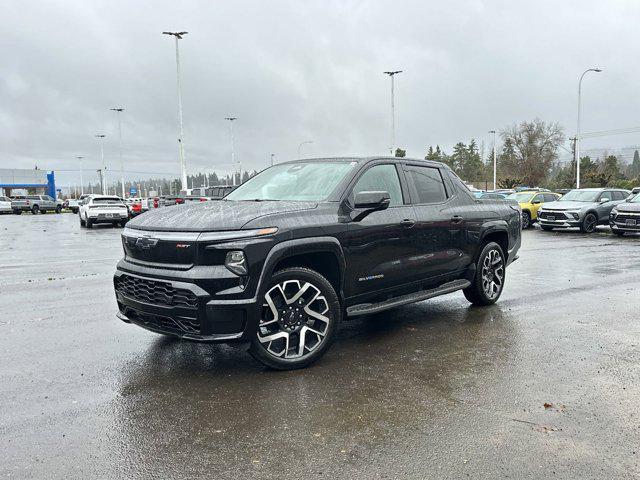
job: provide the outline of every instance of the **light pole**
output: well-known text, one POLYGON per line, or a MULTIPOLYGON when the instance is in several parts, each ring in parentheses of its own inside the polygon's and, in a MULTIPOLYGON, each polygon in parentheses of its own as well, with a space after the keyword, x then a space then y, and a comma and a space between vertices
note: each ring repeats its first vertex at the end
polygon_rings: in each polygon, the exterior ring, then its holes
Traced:
MULTIPOLYGON (((225 120, 229 121, 230 129, 231 151, 231 158, 232 168, 235 168, 236 165, 235 158, 234 133, 233 128, 233 123, 238 117, 225 117, 225 120)), ((240 170, 240 176, 239 183, 242 183, 242 174, 240 162, 239 161, 238 166, 240 170)), ((233 176, 233 185, 236 186, 236 177, 234 171, 233 176)))
POLYGON ((79 160, 80 166, 80 177, 81 195, 84 194, 83 185, 83 166, 82 161, 84 157, 85 156, 76 156, 76 159, 79 160))
POLYGON ((580 130, 581 108, 581 84, 584 76, 589 72, 601 72, 602 70, 598 68, 591 68, 584 71, 580 77, 578 91, 578 100, 577 123, 576 146, 576 188, 580 188, 580 130))
POLYGON ((495 191, 497 188, 497 166, 496 145, 496 130, 492 130, 487 133, 492 133, 493 135, 493 190, 495 191))
POLYGON ((116 112, 118 121, 119 141, 119 150, 121 173, 122 193, 122 197, 124 200, 125 196, 124 173, 124 168, 122 152, 122 134, 120 113, 125 110, 122 108, 112 108, 109 110, 116 112))
POLYGON ((183 38, 188 32, 184 31, 182 32, 161 32, 166 35, 171 35, 175 37, 176 56, 177 76, 178 107, 179 119, 179 136, 178 140, 179 144, 179 152, 181 168, 181 175, 182 189, 187 190, 187 182, 186 163, 184 150, 183 131, 182 99, 181 96, 181 85, 180 62, 178 40, 183 38))
POLYGON ((309 141, 304 141, 299 144, 298 149, 298 159, 302 158, 301 157, 301 149, 303 145, 307 144, 311 144, 314 142, 311 140, 307 140, 309 141))
POLYGON ((388 75, 391 79, 391 155, 393 156, 396 148, 395 141, 395 111, 394 88, 394 76, 399 73, 402 73, 402 71, 385 71, 384 74, 388 75))
POLYGON ((274 158, 275 154, 273 153, 270 154, 271 162, 271 166, 275 165, 274 164, 274 158))
POLYGON ((104 172, 100 174, 102 194, 107 194, 105 193, 106 185, 106 171, 107 169, 104 160, 104 139, 106 135, 102 134, 97 134, 94 136, 100 139, 101 166, 101 170, 104 169, 104 172))

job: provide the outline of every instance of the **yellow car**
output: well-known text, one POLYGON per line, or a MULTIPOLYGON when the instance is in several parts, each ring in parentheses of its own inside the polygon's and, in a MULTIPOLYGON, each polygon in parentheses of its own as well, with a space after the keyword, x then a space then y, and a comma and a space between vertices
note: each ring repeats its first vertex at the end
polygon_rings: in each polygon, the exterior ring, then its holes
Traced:
POLYGON ((522 228, 525 229, 529 228, 533 222, 537 220, 537 214, 539 209, 542 204, 549 202, 557 201, 561 196, 560 194, 549 192, 527 191, 524 191, 511 194, 506 198, 515 200, 518 202, 522 210, 522 228))

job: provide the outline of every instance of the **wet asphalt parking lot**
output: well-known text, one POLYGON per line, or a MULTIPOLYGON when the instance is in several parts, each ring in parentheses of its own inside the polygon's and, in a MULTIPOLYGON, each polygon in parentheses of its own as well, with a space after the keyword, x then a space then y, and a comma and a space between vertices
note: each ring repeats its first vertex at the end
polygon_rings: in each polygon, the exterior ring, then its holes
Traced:
POLYGON ((121 254, 120 229, 108 226, 81 230, 73 214, 0 216, 0 478, 276 478, 413 478, 417 479, 502 478, 640 478, 640 238, 618 238, 603 230, 590 236, 574 232, 524 231, 520 259, 507 270, 507 285, 497 306, 471 309, 460 292, 367 318, 343 322, 337 342, 320 362, 307 370, 280 373, 263 368, 241 349, 220 345, 203 345, 167 339, 117 320, 111 275, 121 254))

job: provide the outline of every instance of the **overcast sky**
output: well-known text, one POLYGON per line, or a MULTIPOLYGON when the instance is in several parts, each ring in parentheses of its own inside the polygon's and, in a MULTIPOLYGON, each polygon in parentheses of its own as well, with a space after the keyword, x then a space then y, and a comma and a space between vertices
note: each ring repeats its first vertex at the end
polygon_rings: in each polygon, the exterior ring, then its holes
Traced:
MULTIPOLYGON (((314 140, 303 148, 304 156, 376 155, 388 152, 390 141, 390 83, 383 70, 405 70, 396 77, 396 141, 413 157, 423 157, 429 144, 441 144, 448 150, 454 143, 474 138, 489 151, 491 138, 487 131, 537 117, 562 124, 568 136, 575 134, 578 77, 586 68, 600 66, 605 72, 587 75, 583 83, 583 132, 640 126, 638 84, 640 77, 640 3, 636 1, 366 1, 202 1, 43 1, 5 0, 0 7, 3 29, 0 46, 0 167, 57 169, 64 185, 77 178, 75 155, 85 155, 85 169, 99 168, 99 145, 94 135, 104 132, 107 167, 119 170, 116 118, 110 107, 122 107, 125 167, 129 172, 178 173, 176 75, 174 40, 160 34, 164 30, 188 30, 181 46, 186 157, 189 173, 211 168, 223 173, 231 171, 229 129, 224 117, 236 116, 236 155, 247 169, 264 169, 272 152, 279 161, 295 158, 300 141, 314 140)), ((584 140, 582 150, 599 147, 619 148, 640 145, 640 133, 584 140)), ((128 173, 130 179, 148 175, 128 173)))

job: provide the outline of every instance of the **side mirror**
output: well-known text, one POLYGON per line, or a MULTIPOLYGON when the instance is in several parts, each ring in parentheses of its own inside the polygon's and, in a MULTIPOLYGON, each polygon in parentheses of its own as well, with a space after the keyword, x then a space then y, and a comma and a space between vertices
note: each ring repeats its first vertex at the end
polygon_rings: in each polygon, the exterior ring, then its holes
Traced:
POLYGON ((364 191, 356 193, 355 197, 355 209, 376 210, 383 210, 389 207, 390 201, 390 196, 388 192, 384 191, 364 191))
POLYGON ((533 204, 541 204, 542 202, 540 200, 536 200, 531 203, 533 204))
POLYGON ((611 201, 611 199, 605 197, 600 199, 600 203, 605 203, 611 201))

